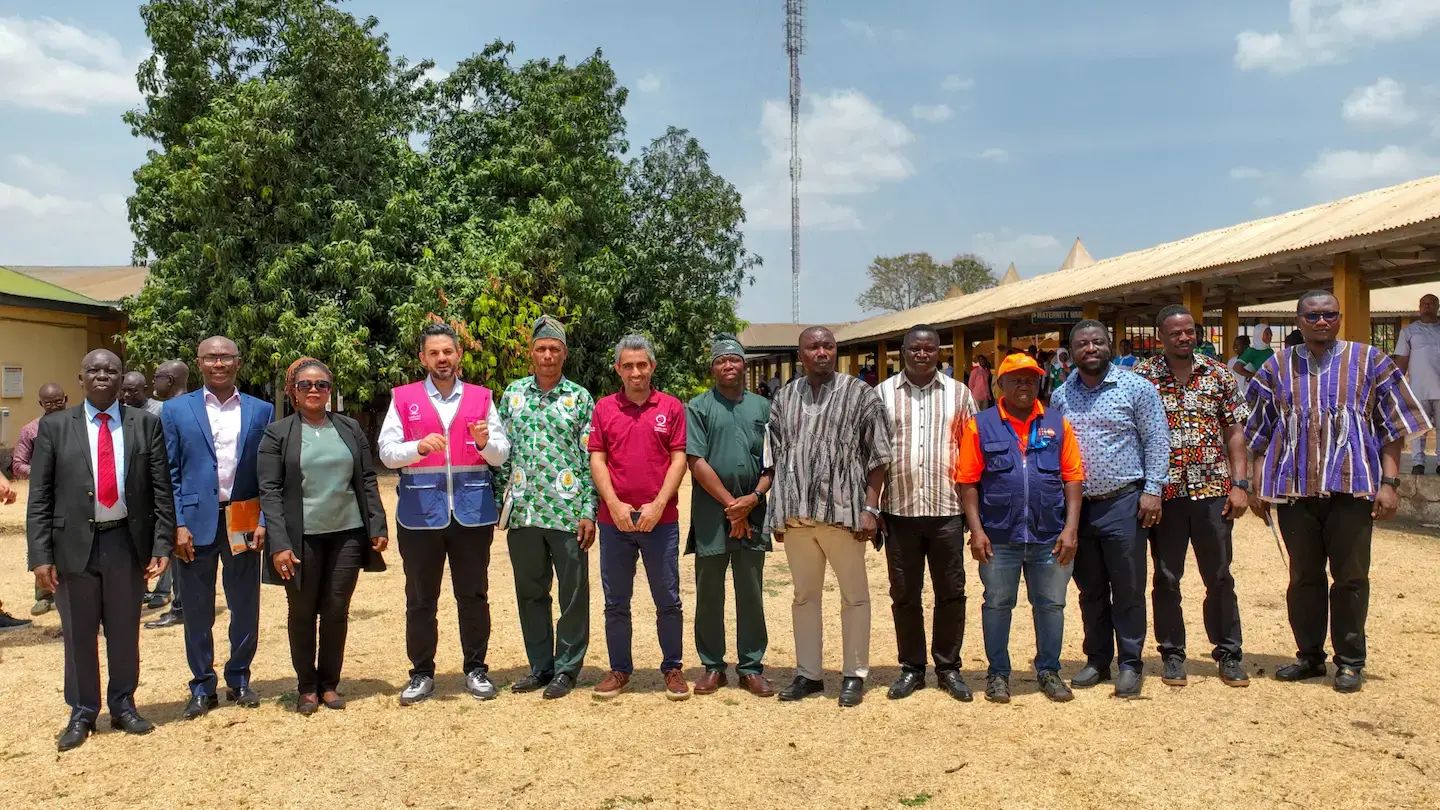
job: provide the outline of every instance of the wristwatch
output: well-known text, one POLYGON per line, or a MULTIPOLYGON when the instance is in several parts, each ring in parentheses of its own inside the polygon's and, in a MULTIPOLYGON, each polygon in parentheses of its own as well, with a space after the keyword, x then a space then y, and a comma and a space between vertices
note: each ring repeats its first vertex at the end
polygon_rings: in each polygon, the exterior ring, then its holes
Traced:
POLYGON ((878 518, 881 516, 881 511, 876 507, 866 505, 862 507, 864 511, 869 513, 878 518))
POLYGON ((1398 477, 1386 478, 1382 477, 1379 482, 1383 485, 1387 484, 1398 490, 1401 482, 1398 477))
POLYGON ((1249 491, 1250 487, 1250 481, 1247 479, 1238 479, 1232 481, 1232 486, 1242 490, 1249 491))

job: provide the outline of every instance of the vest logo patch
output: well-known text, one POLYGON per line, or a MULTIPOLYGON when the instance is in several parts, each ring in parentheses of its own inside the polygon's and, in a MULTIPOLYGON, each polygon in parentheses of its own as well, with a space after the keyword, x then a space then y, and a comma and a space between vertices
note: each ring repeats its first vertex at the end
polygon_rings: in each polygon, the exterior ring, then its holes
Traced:
POLYGON ((419 403, 411 403, 408 407, 408 421, 419 421, 421 418, 419 403))
POLYGON ((1051 428, 1042 427, 1037 430, 1037 434, 1039 438, 1053 439, 1056 435, 1055 431, 1051 428))

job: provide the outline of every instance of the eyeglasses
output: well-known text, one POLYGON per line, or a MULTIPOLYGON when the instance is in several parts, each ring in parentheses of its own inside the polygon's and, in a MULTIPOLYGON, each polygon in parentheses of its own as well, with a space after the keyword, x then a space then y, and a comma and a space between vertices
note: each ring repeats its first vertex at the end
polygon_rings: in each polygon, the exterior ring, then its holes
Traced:
POLYGON ((1337 311, 1325 311, 1321 312, 1309 312, 1302 315, 1305 321, 1311 324, 1317 324, 1323 320, 1332 323, 1337 321, 1341 318, 1341 313, 1337 311))
POLYGON ((205 355, 199 358, 201 365, 210 366, 232 365, 239 360, 239 354, 220 354, 218 355, 205 355))
POLYGON ((295 389, 301 393, 309 393, 312 389, 322 393, 329 393, 332 389, 332 382, 328 380, 320 380, 316 381, 308 380, 299 380, 294 383, 295 389))

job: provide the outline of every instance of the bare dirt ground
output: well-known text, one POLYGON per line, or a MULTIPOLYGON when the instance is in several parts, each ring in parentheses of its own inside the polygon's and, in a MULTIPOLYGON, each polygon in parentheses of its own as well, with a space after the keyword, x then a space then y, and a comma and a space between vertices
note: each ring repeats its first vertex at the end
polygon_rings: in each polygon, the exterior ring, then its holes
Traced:
MULTIPOLYGON (((225 707, 194 723, 180 720, 188 677, 180 630, 143 631, 139 709, 160 727, 144 739, 105 730, 77 751, 57 756, 53 740, 65 721, 59 617, 53 612, 0 640, 0 807, 453 808, 941 807, 1048 808, 1171 807, 1440 807, 1440 713, 1430 679, 1440 668, 1440 541, 1434 534, 1384 529, 1375 535, 1368 683, 1360 695, 1339 696, 1328 681, 1290 685, 1269 678, 1294 652, 1284 610, 1285 572, 1267 528, 1248 517, 1237 527, 1236 564, 1252 687, 1230 690, 1217 679, 1200 622, 1202 587, 1193 567, 1186 579, 1192 685, 1180 689, 1161 685, 1152 646, 1143 699, 1121 702, 1105 688, 1078 692, 1074 702, 1055 706, 1036 691, 1033 675, 1016 675, 1012 704, 958 703, 931 687, 900 703, 886 700, 884 689, 898 673, 883 559, 871 551, 872 675, 864 705, 847 711, 837 708, 838 672, 827 678, 828 697, 791 705, 754 698, 734 688, 678 704, 666 700, 654 668, 639 669, 632 691, 611 702, 595 701, 583 688, 560 702, 508 693, 482 704, 463 694, 453 600, 442 596, 439 698, 412 708, 396 703, 408 670, 403 641, 403 575, 392 545, 389 573, 363 575, 354 601, 344 684, 350 708, 305 719, 294 714, 282 591, 266 587, 254 684, 265 703, 254 711, 225 707)), ((494 630, 488 657, 497 683, 507 685, 526 673, 506 544, 497 537, 490 571, 494 630)), ((792 678, 791 587, 783 553, 775 553, 766 570, 770 676, 778 686, 792 678)), ((0 596, 11 613, 27 616, 32 579, 24 569, 23 509, 0 507, 0 596)), ((983 681, 979 581, 970 562, 964 672, 977 692, 983 681)), ((592 641, 582 682, 593 685, 606 661, 597 558, 592 553, 592 641)), ((660 661, 646 589, 636 588, 636 666, 653 668, 660 661)), ((1015 613, 1011 648, 1017 670, 1028 666, 1034 643, 1027 609, 1015 613)), ((686 663, 691 682, 700 672, 692 645, 693 565, 685 557, 686 663)), ((826 666, 839 667, 838 596, 831 581, 827 605, 826 666)), ((1079 619, 1071 589, 1063 675, 1081 667, 1079 619)))

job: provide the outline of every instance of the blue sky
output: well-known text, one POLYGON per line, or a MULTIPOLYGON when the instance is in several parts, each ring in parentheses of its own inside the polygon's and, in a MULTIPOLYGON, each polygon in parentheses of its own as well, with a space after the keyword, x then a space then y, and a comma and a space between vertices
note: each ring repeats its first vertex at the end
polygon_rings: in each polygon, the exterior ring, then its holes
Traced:
MULTIPOLYGON (((1077 235, 1098 258, 1440 171, 1440 0, 1253 0, 1072 2, 919 0, 898 4, 831 0, 811 3, 807 16, 801 149, 804 156, 801 319, 834 322, 863 316, 856 303, 871 258, 909 251, 978 252, 1001 272, 1013 260, 1024 277, 1056 269, 1077 235)), ((349 12, 379 17, 396 53, 448 67, 497 37, 515 42, 519 57, 583 57, 601 47, 631 94, 627 114, 632 152, 673 124, 690 129, 710 153, 713 165, 746 195, 748 245, 766 261, 740 302, 740 314, 753 322, 790 319, 786 78, 781 0, 655 0, 482 2, 454 0, 352 0, 349 12)), ((0 264, 124 264, 131 249, 123 199, 148 145, 133 138, 119 115, 137 101, 133 67, 148 47, 135 5, 117 0, 0 0, 0 264)))

